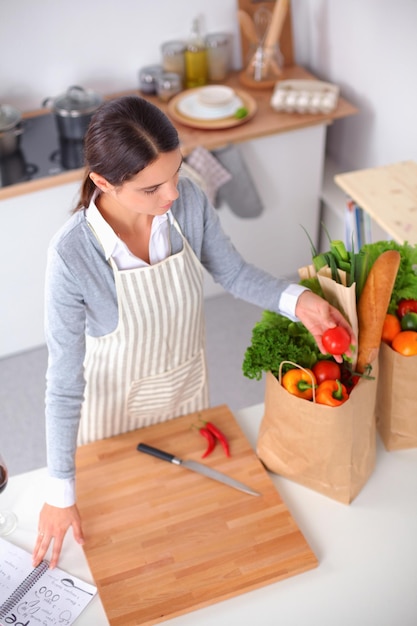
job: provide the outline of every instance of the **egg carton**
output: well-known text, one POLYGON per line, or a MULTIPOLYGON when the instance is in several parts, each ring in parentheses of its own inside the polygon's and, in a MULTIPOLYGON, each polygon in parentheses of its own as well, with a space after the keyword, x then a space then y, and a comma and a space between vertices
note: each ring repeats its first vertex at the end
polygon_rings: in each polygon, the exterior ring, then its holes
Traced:
POLYGON ((286 80, 276 83, 270 102, 272 108, 277 111, 282 112, 306 114, 306 113, 317 114, 326 114, 332 112, 337 106, 339 95, 339 88, 335 85, 321 81, 309 80, 286 80))

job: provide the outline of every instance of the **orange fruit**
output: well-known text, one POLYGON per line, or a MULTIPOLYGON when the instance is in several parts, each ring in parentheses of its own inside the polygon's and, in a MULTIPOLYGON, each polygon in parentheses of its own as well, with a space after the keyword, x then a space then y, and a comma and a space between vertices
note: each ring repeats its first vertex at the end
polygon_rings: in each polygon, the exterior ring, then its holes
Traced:
POLYGON ((402 331, 395 336, 392 342, 392 348, 396 351, 405 356, 410 356, 417 355, 417 331, 408 330, 402 331))
POLYGON ((391 345, 394 338, 402 330, 400 321, 395 315, 391 314, 386 314, 384 321, 382 332, 381 340, 391 345))

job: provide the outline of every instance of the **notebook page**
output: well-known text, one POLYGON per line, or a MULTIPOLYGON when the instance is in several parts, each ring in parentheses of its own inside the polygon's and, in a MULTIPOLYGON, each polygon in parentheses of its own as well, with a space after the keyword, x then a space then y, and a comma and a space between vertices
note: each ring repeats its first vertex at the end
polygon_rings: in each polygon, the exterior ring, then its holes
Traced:
POLYGON ((0 538, 0 624, 4 626, 15 623, 20 623, 26 626, 42 626, 46 624, 51 625, 70 626, 96 594, 97 588, 58 568, 49 570, 47 562, 43 562, 39 568, 33 568, 31 554, 8 541, 0 538))

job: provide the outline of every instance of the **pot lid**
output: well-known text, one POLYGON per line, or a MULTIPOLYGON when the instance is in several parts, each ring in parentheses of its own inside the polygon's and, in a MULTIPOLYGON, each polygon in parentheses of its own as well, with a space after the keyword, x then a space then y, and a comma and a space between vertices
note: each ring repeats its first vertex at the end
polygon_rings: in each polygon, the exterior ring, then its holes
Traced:
POLYGON ((85 90, 84 88, 77 86, 71 86, 64 95, 60 96, 54 100, 54 109, 57 114, 64 116, 76 117, 94 112, 103 101, 102 97, 98 94, 90 90, 85 90))
POLYGON ((0 105, 0 132, 6 131, 14 128, 18 124, 20 123, 22 115, 20 111, 14 107, 10 105, 0 105))

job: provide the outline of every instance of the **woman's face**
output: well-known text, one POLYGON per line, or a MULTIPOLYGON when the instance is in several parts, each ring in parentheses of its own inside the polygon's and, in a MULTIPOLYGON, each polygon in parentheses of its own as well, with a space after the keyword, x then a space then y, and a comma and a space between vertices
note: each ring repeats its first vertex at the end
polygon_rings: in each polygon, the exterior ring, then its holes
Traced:
POLYGON ((107 205, 111 204, 113 208, 119 211, 124 209, 129 212, 151 215, 161 215, 167 212, 179 195, 177 188, 179 173, 182 162, 182 156, 179 148, 171 152, 163 153, 152 163, 131 179, 116 187, 107 183, 103 191, 107 197, 107 205))

